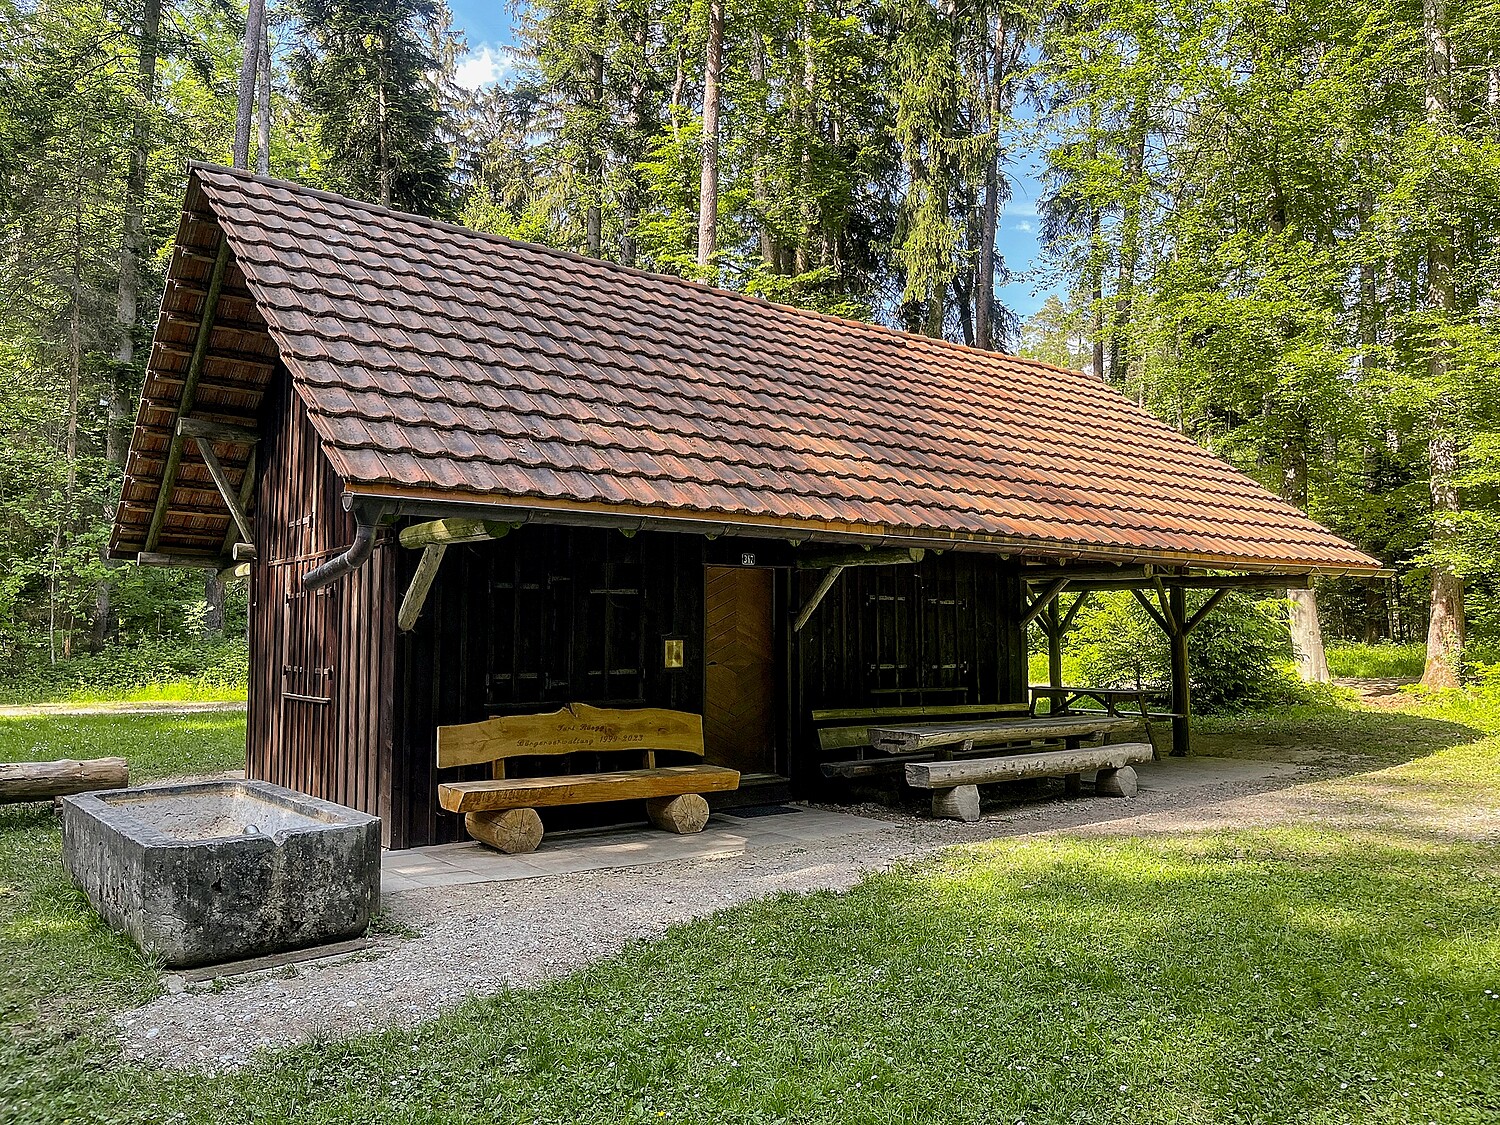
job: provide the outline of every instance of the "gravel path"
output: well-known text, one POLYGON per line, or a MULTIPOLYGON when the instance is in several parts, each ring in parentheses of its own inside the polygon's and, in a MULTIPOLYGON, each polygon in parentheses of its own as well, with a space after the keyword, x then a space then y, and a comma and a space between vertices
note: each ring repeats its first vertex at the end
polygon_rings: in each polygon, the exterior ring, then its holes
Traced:
MULTIPOLYGON (((424 1020, 467 997, 553 979, 616 951, 629 941, 660 935, 669 925, 780 891, 849 888, 866 874, 956 843, 1067 830, 1094 833, 1176 832, 1283 818, 1303 786, 1274 778, 1211 788, 1144 793, 1134 801, 1095 799, 1031 802, 1000 809, 973 826, 905 816, 872 806, 851 810, 894 822, 895 829, 870 829, 832 842, 763 850, 732 858, 661 864, 508 882, 405 891, 386 898, 387 917, 420 936, 381 935, 360 955, 241 977, 219 991, 170 979, 168 995, 116 1018, 127 1055, 211 1070, 240 1065, 258 1048, 285 1045, 309 1037, 337 1036, 424 1020)), ((1311 778, 1325 772, 1304 767, 1300 777, 1311 778)))

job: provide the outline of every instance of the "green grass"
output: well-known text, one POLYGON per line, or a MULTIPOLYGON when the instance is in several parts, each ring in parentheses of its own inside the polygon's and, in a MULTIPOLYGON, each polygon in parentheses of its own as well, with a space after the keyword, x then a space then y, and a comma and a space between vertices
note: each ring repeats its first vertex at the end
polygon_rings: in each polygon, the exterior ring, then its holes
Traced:
POLYGON ((84 654, 53 664, 42 662, 8 668, 0 679, 0 704, 186 701, 244 701, 248 674, 248 654, 243 638, 230 637, 207 641, 187 642, 169 639, 130 646, 114 646, 96 654, 84 654))
MULTIPOLYGON (((45 807, 0 812, 0 1012, 13 1035, 0 1038, 0 1121, 409 1122, 1393 1122, 1494 1123, 1500 1108, 1494 1045, 1500 1037, 1500 861, 1495 848, 1434 831, 1410 811, 1433 806, 1494 808, 1500 801, 1500 713, 1494 699, 1452 695, 1411 701, 1412 713, 1359 713, 1325 705, 1202 725, 1205 744, 1239 754, 1313 743, 1384 771, 1329 783, 1394 802, 1388 816, 1358 831, 1307 818, 1245 831, 1112 839, 1072 836, 996 841, 870 878, 846 894, 783 895, 682 926, 556 983, 470 1003, 426 1024, 264 1055, 244 1071, 213 1078, 115 1062, 106 1016, 154 994, 154 976, 125 945, 102 931, 59 873, 56 828, 45 807)), ((131 747, 145 773, 175 761, 222 761, 211 739, 186 734, 176 752, 167 726, 131 747)), ((0 723, 0 759, 36 742, 42 726, 19 738, 0 723)))
POLYGON ((1419 643, 1409 644, 1340 642, 1326 646, 1325 653, 1331 675, 1338 677, 1365 678, 1419 678, 1423 672, 1425 660, 1425 645, 1419 643))

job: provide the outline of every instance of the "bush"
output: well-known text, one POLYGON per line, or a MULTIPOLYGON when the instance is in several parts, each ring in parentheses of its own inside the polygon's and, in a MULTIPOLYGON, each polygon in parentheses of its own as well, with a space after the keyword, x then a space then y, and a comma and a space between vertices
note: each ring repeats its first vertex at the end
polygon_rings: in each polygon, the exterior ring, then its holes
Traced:
POLYGON ((243 637, 169 642, 159 640, 133 646, 115 646, 55 664, 37 663, 21 666, 0 679, 0 700, 8 703, 173 700, 231 700, 244 698, 248 679, 248 650, 243 637))
MULTIPOLYGON (((1230 712, 1307 701, 1309 693, 1290 667, 1293 658, 1284 602, 1276 598, 1258 602, 1243 593, 1232 593, 1224 597, 1189 637, 1189 661, 1194 710, 1202 714, 1230 712)), ((1085 684, 1092 686, 1142 686, 1166 689, 1170 684, 1170 648, 1163 631, 1128 593, 1097 594, 1082 611, 1064 646, 1085 684)), ((1189 598, 1189 614, 1205 597, 1189 598)))

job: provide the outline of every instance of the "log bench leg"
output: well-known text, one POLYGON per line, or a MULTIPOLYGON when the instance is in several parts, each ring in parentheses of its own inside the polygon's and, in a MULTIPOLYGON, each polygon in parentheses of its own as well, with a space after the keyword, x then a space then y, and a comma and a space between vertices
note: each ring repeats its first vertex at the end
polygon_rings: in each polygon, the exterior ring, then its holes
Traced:
POLYGON ((977 822, 980 817, 980 799, 977 785, 969 784, 946 789, 934 789, 932 793, 931 806, 933 816, 948 819, 954 819, 969 823, 977 822))
POLYGON ((1072 798, 1080 796, 1081 792, 1082 777, 1080 773, 1069 773, 1064 777, 1065 785, 1065 796, 1072 798))
POLYGON ((522 854, 532 852, 538 847, 543 835, 543 825, 536 809, 523 808, 498 811, 476 812, 465 814, 465 827, 470 836, 506 854, 522 854))
POLYGON ((1115 769, 1102 769, 1098 771, 1095 786, 1095 795, 1111 797, 1135 797, 1138 791, 1138 777, 1133 767, 1128 765, 1115 769))
POLYGON ((710 809, 705 799, 700 794, 685 794, 680 796, 647 799, 646 804, 647 814, 652 823, 661 830, 678 834, 690 834, 700 832, 705 826, 710 814, 710 809))

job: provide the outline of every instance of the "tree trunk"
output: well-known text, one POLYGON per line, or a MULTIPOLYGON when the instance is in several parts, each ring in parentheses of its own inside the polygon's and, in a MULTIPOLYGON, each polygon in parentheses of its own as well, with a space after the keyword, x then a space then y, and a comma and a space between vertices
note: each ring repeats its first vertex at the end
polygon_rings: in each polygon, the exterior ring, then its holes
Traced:
POLYGON ((383 34, 376 39, 377 61, 377 108, 378 112, 377 129, 379 189, 382 205, 390 207, 393 199, 391 161, 390 157, 388 127, 387 76, 387 45, 383 34))
POLYGON ((204 586, 204 595, 207 608, 202 627, 205 638, 217 638, 223 635, 226 618, 225 585, 213 571, 207 571, 204 586))
MULTIPOLYGON (((1432 543, 1435 557, 1432 569, 1426 663, 1421 684, 1429 688, 1459 687, 1461 680, 1465 625, 1464 587, 1446 552, 1455 532, 1453 526, 1460 509, 1456 478, 1458 467, 1457 442, 1451 427, 1453 407, 1448 394, 1447 321, 1455 309, 1453 230, 1444 228, 1434 236, 1428 250, 1428 307, 1439 315, 1428 361, 1428 381, 1433 397, 1429 415, 1428 469, 1433 518, 1432 543)), ((1442 129, 1451 125, 1452 57, 1448 23, 1447 0, 1423 0, 1423 24, 1426 59, 1425 106, 1429 123, 1442 129)))
POLYGON ((586 256, 597 258, 602 257, 602 213, 605 159, 604 144, 604 130, 601 125, 604 106, 604 57, 595 50, 590 57, 589 94, 595 126, 589 149, 585 155, 587 203, 586 220, 586 256))
MULTIPOLYGON (((765 137, 756 137, 755 149, 752 159, 752 182, 756 203, 758 239, 763 266, 770 272, 777 272, 778 254, 768 220, 770 205, 765 166, 765 137)), ((762 120, 769 121, 770 111, 765 96, 765 62, 764 41, 757 29, 751 49, 750 68, 752 80, 756 83, 761 101, 762 120)))
POLYGON ((271 60, 269 44, 269 20, 262 20, 262 27, 257 105, 257 130, 258 134, 257 171, 264 176, 269 176, 269 159, 271 108, 271 60))
POLYGON ((801 156, 802 229, 796 245, 794 269, 797 274, 807 273, 812 267, 814 238, 818 227, 818 218, 812 183, 813 145, 818 135, 819 122, 816 59, 814 54, 816 5, 813 0, 804 0, 804 17, 802 93, 804 114, 801 156))
POLYGON ((974 345, 982 349, 991 349, 995 346, 993 324, 996 259, 995 244, 1000 210, 1000 163, 1002 157, 999 140, 1000 119, 1005 72, 1005 21, 1003 12, 997 16, 992 51, 987 107, 990 152, 986 161, 974 308, 974 345))
POLYGON ((1089 216, 1090 243, 1091 299, 1093 324, 1092 361, 1093 367, 1092 374, 1102 380, 1106 380, 1105 353, 1105 327, 1102 284, 1103 266, 1099 253, 1101 237, 1101 216, 1097 207, 1092 207, 1089 216))
MULTIPOLYGON (((1289 628, 1298 674, 1304 682, 1326 683, 1330 681, 1315 591, 1311 589, 1292 589, 1287 591, 1289 628)), ((1288 436, 1283 453, 1283 497, 1305 512, 1308 504, 1307 446, 1308 434, 1306 425, 1300 425, 1288 436)))
POLYGON ((1133 289, 1140 256, 1140 234, 1144 201, 1143 178, 1147 123, 1143 104, 1139 99, 1131 112, 1126 162, 1127 194, 1121 225, 1119 274, 1114 304, 1115 312, 1110 338, 1110 382, 1119 388, 1127 385, 1129 370, 1128 336, 1133 315, 1133 289))
POLYGON ((724 29, 724 0, 709 0, 709 20, 703 100, 702 170, 701 174, 697 264, 711 283, 717 283, 717 272, 713 267, 716 244, 718 201, 718 159, 720 80, 724 29))
POLYGON ((241 70, 238 84, 236 120, 232 156, 234 167, 248 169, 252 119, 256 97, 256 83, 265 15, 265 0, 249 0, 241 70))
POLYGON ((620 218, 621 228, 620 261, 627 266, 636 266, 638 258, 636 231, 642 200, 645 194, 637 167, 643 155, 641 148, 648 133, 649 112, 647 103, 649 64, 649 14, 643 5, 638 23, 634 30, 634 44, 638 54, 630 89, 631 132, 627 142, 628 173, 620 200, 620 218))

